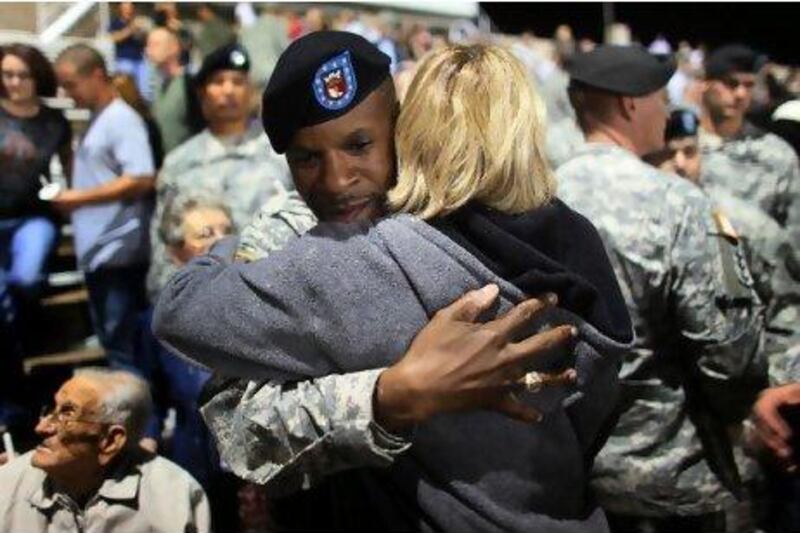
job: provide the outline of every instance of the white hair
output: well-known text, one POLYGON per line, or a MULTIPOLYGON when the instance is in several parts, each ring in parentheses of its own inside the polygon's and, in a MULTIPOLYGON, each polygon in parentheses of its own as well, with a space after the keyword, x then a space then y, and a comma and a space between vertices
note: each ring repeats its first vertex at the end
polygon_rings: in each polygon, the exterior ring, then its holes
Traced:
POLYGON ((144 379, 130 372, 99 367, 91 367, 76 370, 74 375, 90 380, 102 387, 101 410, 99 414, 102 422, 121 425, 126 429, 128 440, 128 446, 138 445, 139 441, 142 437, 153 409, 153 404, 149 385, 144 379))

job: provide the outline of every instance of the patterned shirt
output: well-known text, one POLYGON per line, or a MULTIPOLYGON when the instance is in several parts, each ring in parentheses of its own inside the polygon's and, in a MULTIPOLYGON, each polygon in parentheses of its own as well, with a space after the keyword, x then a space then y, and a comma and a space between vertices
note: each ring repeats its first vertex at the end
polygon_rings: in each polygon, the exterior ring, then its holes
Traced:
POLYGON ((604 508, 622 514, 660 516, 679 514, 693 515, 719 511, 724 500, 733 498, 713 472, 709 462, 718 461, 734 482, 738 476, 720 417, 707 416, 709 412, 735 418, 745 415, 749 400, 747 382, 765 375, 765 368, 757 358, 763 315, 745 261, 736 259, 742 251, 728 241, 712 219, 712 204, 696 186, 645 164, 630 152, 610 144, 588 143, 557 169, 560 198, 594 223, 604 241, 631 315, 637 337, 634 349, 625 357, 621 371, 622 397, 619 422, 595 462, 593 485, 604 508), (696 423, 689 414, 700 412, 706 422, 696 423), (721 449, 705 444, 710 441, 723 443, 721 449))
POLYGON ((234 225, 242 228, 262 206, 274 197, 285 197, 288 190, 292 189, 288 167, 284 157, 274 152, 260 126, 254 123, 244 135, 230 138, 221 138, 214 135, 207 129, 193 137, 169 154, 158 177, 156 188, 156 207, 150 230, 152 253, 150 270, 148 274, 148 292, 153 300, 176 268, 167 255, 166 247, 159 237, 158 229, 167 200, 177 195, 195 192, 210 194, 223 199, 231 211, 234 225))

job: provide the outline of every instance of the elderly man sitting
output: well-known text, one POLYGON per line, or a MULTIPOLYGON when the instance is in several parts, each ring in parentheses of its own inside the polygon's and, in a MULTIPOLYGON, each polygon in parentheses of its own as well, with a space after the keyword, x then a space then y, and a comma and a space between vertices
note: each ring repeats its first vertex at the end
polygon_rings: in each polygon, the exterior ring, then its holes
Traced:
POLYGON ((96 369, 79 371, 56 392, 54 406, 43 411, 35 431, 44 439, 35 450, 15 459, 0 467, 0 531, 162 531, 201 532, 210 530, 209 506, 203 489, 185 471, 163 458, 146 453, 138 444, 151 410, 149 387, 143 380, 127 372, 96 369))

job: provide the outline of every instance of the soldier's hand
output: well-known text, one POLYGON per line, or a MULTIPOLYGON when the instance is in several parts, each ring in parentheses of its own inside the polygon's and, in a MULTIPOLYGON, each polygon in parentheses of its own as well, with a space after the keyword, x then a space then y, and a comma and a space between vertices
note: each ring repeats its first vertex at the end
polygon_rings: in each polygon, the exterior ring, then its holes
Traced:
MULTIPOLYGON (((519 342, 512 342, 515 334, 545 308, 557 304, 555 294, 522 302, 500 317, 485 324, 476 324, 477 317, 492 305, 498 294, 497 285, 488 285, 482 289, 468 293, 452 304, 436 313, 433 319, 417 335, 403 358, 381 374, 377 384, 374 399, 375 420, 388 430, 397 430, 423 421, 438 413, 479 409, 492 409, 526 422, 538 421, 542 416, 536 409, 521 402, 514 396, 514 392, 524 388, 526 369, 533 359, 558 347, 572 342, 578 332, 573 326, 559 326, 532 336, 519 342)), ((541 386, 575 382, 575 369, 566 369, 556 374, 537 373, 541 386)))
POLYGON ((762 392, 753 408, 752 419, 755 425, 757 438, 775 457, 784 468, 790 471, 796 471, 798 466, 794 460, 794 454, 800 450, 792 450, 790 442, 794 431, 800 431, 800 428, 791 428, 781 413, 781 408, 800 408, 800 383, 786 385, 767 389, 762 392))

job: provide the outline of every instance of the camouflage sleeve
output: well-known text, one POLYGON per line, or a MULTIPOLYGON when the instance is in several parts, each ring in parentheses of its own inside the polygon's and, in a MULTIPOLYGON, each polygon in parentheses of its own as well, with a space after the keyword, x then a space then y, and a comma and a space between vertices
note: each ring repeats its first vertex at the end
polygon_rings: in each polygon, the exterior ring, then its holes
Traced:
POLYGON ((250 262, 265 257, 275 250, 283 248, 290 239, 303 234, 316 225, 317 219, 295 191, 290 191, 283 194, 277 195, 267 202, 252 219, 248 225, 242 229, 236 254, 236 261, 250 262))
POLYGON ((760 349, 763 332, 763 307, 753 288, 753 282, 743 253, 738 243, 726 233, 725 224, 713 218, 711 202, 697 190, 687 195, 682 192, 683 204, 679 211, 681 221, 670 252, 673 272, 672 289, 676 316, 686 350, 692 355, 690 372, 699 379, 712 408, 719 413, 734 413, 737 418, 753 390, 743 384, 752 382, 754 387, 762 386, 766 375, 766 367, 760 349))
MULTIPOLYGON (((347 468, 390 465, 396 455, 406 450, 411 443, 385 431, 372 420, 372 399, 375 382, 382 369, 334 375, 292 384, 238 380, 227 385, 202 406, 201 413, 216 439, 220 455, 236 475, 247 480, 268 486, 272 492, 287 493, 310 486, 327 475, 347 468)), ((262 258, 316 225, 317 220, 295 191, 278 198, 265 205, 242 231, 235 260, 248 262, 262 258)))
POLYGON ((333 375, 289 385, 238 381, 220 391, 201 407, 201 412, 209 428, 216 438, 220 455, 236 475, 252 482, 266 485, 271 493, 277 495, 286 494, 317 484, 324 476, 346 469, 357 467, 380 467, 390 465, 396 456, 410 447, 410 442, 388 433, 373 421, 372 400, 375 383, 383 368, 340 375, 333 375))
MULTIPOLYGON (((791 241, 796 247, 800 240, 800 164, 797 157, 793 155, 792 162, 789 166, 787 181, 788 180, 787 192, 788 200, 786 227, 790 235, 791 241)), ((797 274, 796 278, 800 278, 800 274, 797 274)))

